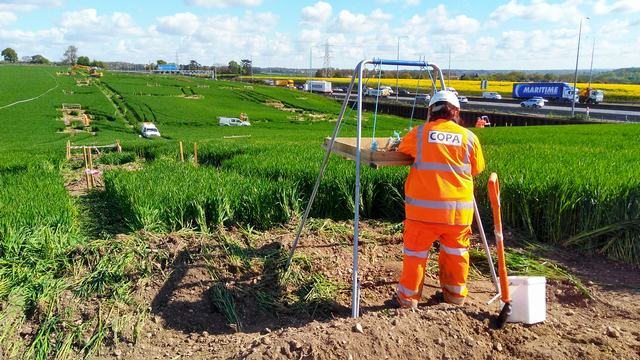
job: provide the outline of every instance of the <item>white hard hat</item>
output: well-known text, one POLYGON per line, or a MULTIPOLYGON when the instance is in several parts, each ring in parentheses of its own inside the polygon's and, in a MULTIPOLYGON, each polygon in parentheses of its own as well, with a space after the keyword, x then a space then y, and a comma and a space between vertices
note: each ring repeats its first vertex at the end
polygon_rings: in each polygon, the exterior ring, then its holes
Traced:
POLYGON ((459 109, 460 109, 460 105, 459 101, 457 97, 453 92, 446 90, 442 90, 437 92, 431 98, 431 99, 429 103, 429 107, 438 102, 447 102, 452 105, 459 109))

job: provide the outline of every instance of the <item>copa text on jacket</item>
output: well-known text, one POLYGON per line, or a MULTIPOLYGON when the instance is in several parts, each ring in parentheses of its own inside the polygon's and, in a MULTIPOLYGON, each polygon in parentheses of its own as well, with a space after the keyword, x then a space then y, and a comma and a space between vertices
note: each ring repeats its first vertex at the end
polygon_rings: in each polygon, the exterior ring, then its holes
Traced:
POLYGON ((447 145, 462 146, 462 134, 453 133, 431 130, 433 131, 429 131, 428 140, 429 143, 435 143, 447 145))

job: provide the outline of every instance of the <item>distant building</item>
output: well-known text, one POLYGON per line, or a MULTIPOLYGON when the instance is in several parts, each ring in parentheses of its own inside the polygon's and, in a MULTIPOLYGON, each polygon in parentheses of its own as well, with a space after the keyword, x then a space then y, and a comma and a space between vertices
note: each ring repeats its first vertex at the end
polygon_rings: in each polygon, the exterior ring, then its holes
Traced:
POLYGON ((162 64, 158 65, 158 68, 153 72, 164 73, 175 73, 179 72, 179 68, 178 68, 177 64, 171 63, 167 64, 162 64))

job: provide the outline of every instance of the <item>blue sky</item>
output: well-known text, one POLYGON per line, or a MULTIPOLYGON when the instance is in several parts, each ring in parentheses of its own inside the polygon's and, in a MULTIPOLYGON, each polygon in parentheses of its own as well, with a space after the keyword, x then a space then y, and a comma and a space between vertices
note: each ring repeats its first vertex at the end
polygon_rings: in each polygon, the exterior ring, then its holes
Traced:
POLYGON ((68 45, 77 45, 80 54, 105 61, 128 61, 142 63, 163 59, 174 61, 177 52, 182 63, 194 59, 203 64, 223 64, 233 59, 252 58, 256 66, 271 67, 278 66, 307 68, 310 56, 314 67, 322 66, 326 42, 330 45, 331 67, 351 68, 361 59, 367 57, 395 58, 400 43, 400 58, 415 59, 423 56, 446 67, 451 53, 451 67, 466 69, 571 69, 575 64, 579 24, 583 20, 580 68, 588 68, 591 56, 591 47, 595 39, 594 68, 640 67, 640 0, 560 0, 444 1, 410 0, 331 1, 218 0, 149 1, 145 0, 116 1, 44 0, 0 0, 0 48, 11 46, 20 56, 41 54, 53 60, 59 60, 68 45))

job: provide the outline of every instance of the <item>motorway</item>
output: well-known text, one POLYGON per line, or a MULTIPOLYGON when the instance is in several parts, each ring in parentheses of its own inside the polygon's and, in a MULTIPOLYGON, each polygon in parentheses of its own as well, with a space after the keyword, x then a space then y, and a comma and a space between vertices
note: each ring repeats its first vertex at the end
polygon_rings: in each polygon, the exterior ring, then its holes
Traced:
MULTIPOLYGON (((470 99, 468 103, 461 104, 462 110, 514 113, 533 115, 550 115, 548 114, 570 116, 571 112, 571 105, 562 105, 558 104, 546 105, 542 108, 538 109, 530 108, 522 108, 519 103, 512 100, 498 101, 493 100, 489 101, 484 101, 477 99, 470 99)), ((632 107, 622 105, 622 109, 616 109, 615 105, 611 104, 604 108, 591 108, 589 114, 590 118, 597 120, 608 120, 626 122, 636 122, 640 123, 640 105, 635 111, 632 107)), ((411 104, 414 100, 414 97, 399 97, 398 101, 411 104)), ((581 105, 575 108, 575 114, 586 114, 586 109, 581 105)), ((333 96, 340 99, 344 98, 344 94, 334 93, 333 96)), ((395 101, 395 97, 391 96, 381 101, 395 101)), ((376 99, 371 97, 367 97, 368 102, 376 99)), ((350 97, 355 99, 355 94, 350 97)))
MULTIPOLYGON (((462 104, 462 109, 475 110, 487 110, 513 112, 535 115, 545 115, 549 114, 570 116, 571 112, 571 105, 546 105, 542 108, 538 109, 530 108, 522 108, 519 103, 484 102, 480 101, 470 100, 469 103, 462 104)), ((601 120, 610 120, 632 122, 640 122, 640 108, 636 111, 629 110, 607 109, 602 109, 597 108, 589 110, 589 118, 601 120)), ((582 107, 575 107, 575 114, 581 114, 586 115, 586 109, 582 107)))

